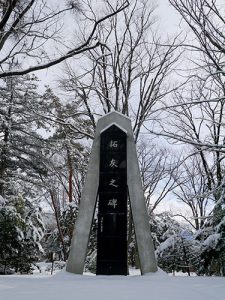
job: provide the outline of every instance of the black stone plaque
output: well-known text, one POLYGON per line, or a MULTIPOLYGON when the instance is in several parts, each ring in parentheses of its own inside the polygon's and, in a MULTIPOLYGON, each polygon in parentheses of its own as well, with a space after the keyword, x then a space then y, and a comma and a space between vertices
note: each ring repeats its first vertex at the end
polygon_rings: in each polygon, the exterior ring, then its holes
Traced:
POLYGON ((97 251, 97 264, 96 275, 127 275, 127 170, 126 133, 116 126, 113 125, 101 134, 100 151, 100 167, 99 190, 98 217, 97 251))

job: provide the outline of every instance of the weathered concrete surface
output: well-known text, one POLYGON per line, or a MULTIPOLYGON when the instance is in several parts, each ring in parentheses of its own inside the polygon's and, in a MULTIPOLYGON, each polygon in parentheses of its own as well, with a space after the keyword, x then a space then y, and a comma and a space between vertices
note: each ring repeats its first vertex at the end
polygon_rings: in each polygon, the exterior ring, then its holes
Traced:
POLYGON ((141 273, 144 274, 150 272, 157 272, 157 265, 154 252, 154 247, 151 236, 150 229, 149 218, 147 213, 143 190, 142 185, 139 168, 138 161, 135 144, 133 136, 133 132, 132 131, 128 133, 127 144, 127 149, 129 149, 127 152, 127 181, 131 207, 134 225, 139 257, 141 273))
POLYGON ((76 222, 68 261, 66 271, 82 275, 84 266, 92 221, 96 203, 99 181, 100 146, 100 135, 103 130, 114 124, 123 130, 127 133, 127 173, 128 187, 131 206, 139 255, 141 271, 142 274, 158 271, 154 252, 154 248, 150 233, 150 227, 144 197, 139 168, 132 128, 130 119, 123 115, 117 112, 112 112, 100 118, 97 125, 95 137, 90 158, 88 171, 81 199, 79 214, 76 222))
POLYGON ((93 143, 92 150, 89 161, 88 169, 84 186, 81 197, 80 204, 79 213, 76 222, 73 234, 69 256, 66 268, 67 271, 72 273, 79 274, 83 274, 84 265, 86 257, 87 249, 90 233, 96 202, 98 192, 99 180, 99 153, 100 149, 99 136, 97 133, 95 139, 93 143))

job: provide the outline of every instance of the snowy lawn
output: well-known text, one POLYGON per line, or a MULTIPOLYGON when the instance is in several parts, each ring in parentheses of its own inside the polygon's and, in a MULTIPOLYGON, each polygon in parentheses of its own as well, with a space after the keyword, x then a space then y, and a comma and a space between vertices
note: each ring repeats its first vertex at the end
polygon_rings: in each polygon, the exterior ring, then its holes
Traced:
POLYGON ((168 276, 160 272, 143 276, 99 276, 75 275, 62 271, 53 276, 35 276, 18 275, 0 276, 0 300, 66 300, 70 299, 77 300, 141 300, 147 299, 152 300, 221 300, 225 299, 225 278, 219 277, 178 277, 168 276))

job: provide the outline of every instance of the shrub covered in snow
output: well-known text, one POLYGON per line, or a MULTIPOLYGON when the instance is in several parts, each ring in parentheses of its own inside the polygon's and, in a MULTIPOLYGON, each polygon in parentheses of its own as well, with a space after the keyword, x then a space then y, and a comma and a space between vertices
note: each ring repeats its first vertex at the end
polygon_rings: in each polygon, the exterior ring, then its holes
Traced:
POLYGON ((44 234, 44 225, 42 221, 40 209, 27 200, 25 200, 21 197, 15 197, 0 206, 0 255, 0 266, 6 270, 10 268, 17 272, 26 273, 30 273, 32 270, 32 263, 38 260, 41 252, 43 251, 40 242, 44 234))
POLYGON ((190 271, 196 270, 199 262, 200 247, 200 243, 198 241, 194 240, 192 232, 187 228, 176 221, 175 221, 169 213, 161 213, 161 214, 153 216, 152 221, 152 233, 155 244, 156 250, 156 255, 158 260, 158 264, 160 268, 169 273, 177 271, 187 272, 190 276, 190 271))

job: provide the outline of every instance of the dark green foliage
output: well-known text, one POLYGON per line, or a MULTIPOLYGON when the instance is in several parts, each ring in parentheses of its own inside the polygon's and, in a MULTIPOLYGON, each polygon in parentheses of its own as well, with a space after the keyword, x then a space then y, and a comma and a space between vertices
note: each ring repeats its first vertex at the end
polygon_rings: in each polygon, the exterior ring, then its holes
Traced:
POLYGON ((66 207, 62 213, 61 217, 60 218, 60 226, 63 234, 65 246, 66 246, 67 255, 68 255, 73 233, 74 227, 74 223, 77 217, 78 212, 78 208, 76 205, 72 205, 72 204, 66 207))
POLYGON ((225 276, 225 220, 224 211, 223 207, 220 205, 215 207, 212 218, 207 221, 201 231, 197 232, 196 238, 201 241, 202 246, 201 247, 201 262, 199 266, 198 273, 202 275, 204 274, 208 275, 225 276))
POLYGON ((22 238, 21 234, 22 232, 17 230, 18 226, 18 225, 22 226, 25 224, 21 224, 20 220, 15 216, 13 212, 6 208, 1 208, 0 211, 0 229, 1 227, 0 234, 0 265, 4 267, 5 270, 8 267, 12 267, 16 261, 18 257, 17 252, 18 254, 18 249, 20 249, 20 241, 22 238))
POLYGON ((39 259, 39 256, 42 250, 40 242, 44 234, 44 226, 41 219, 40 210, 33 205, 28 201, 23 200, 20 196, 5 205, 0 206, 0 265, 4 267, 4 269, 11 268, 17 272, 26 273, 30 273, 32 269, 32 264, 39 259))
POLYGON ((48 261, 57 260, 65 260, 68 256, 70 246, 73 233, 74 225, 74 223, 77 217, 78 209, 76 205, 75 206, 71 205, 68 205, 64 210, 61 215, 59 221, 65 247, 66 247, 66 258, 64 258, 64 256, 62 244, 59 234, 60 234, 55 224, 55 226, 53 230, 52 226, 47 227, 45 237, 42 242, 42 245, 45 251, 45 256, 48 261))

